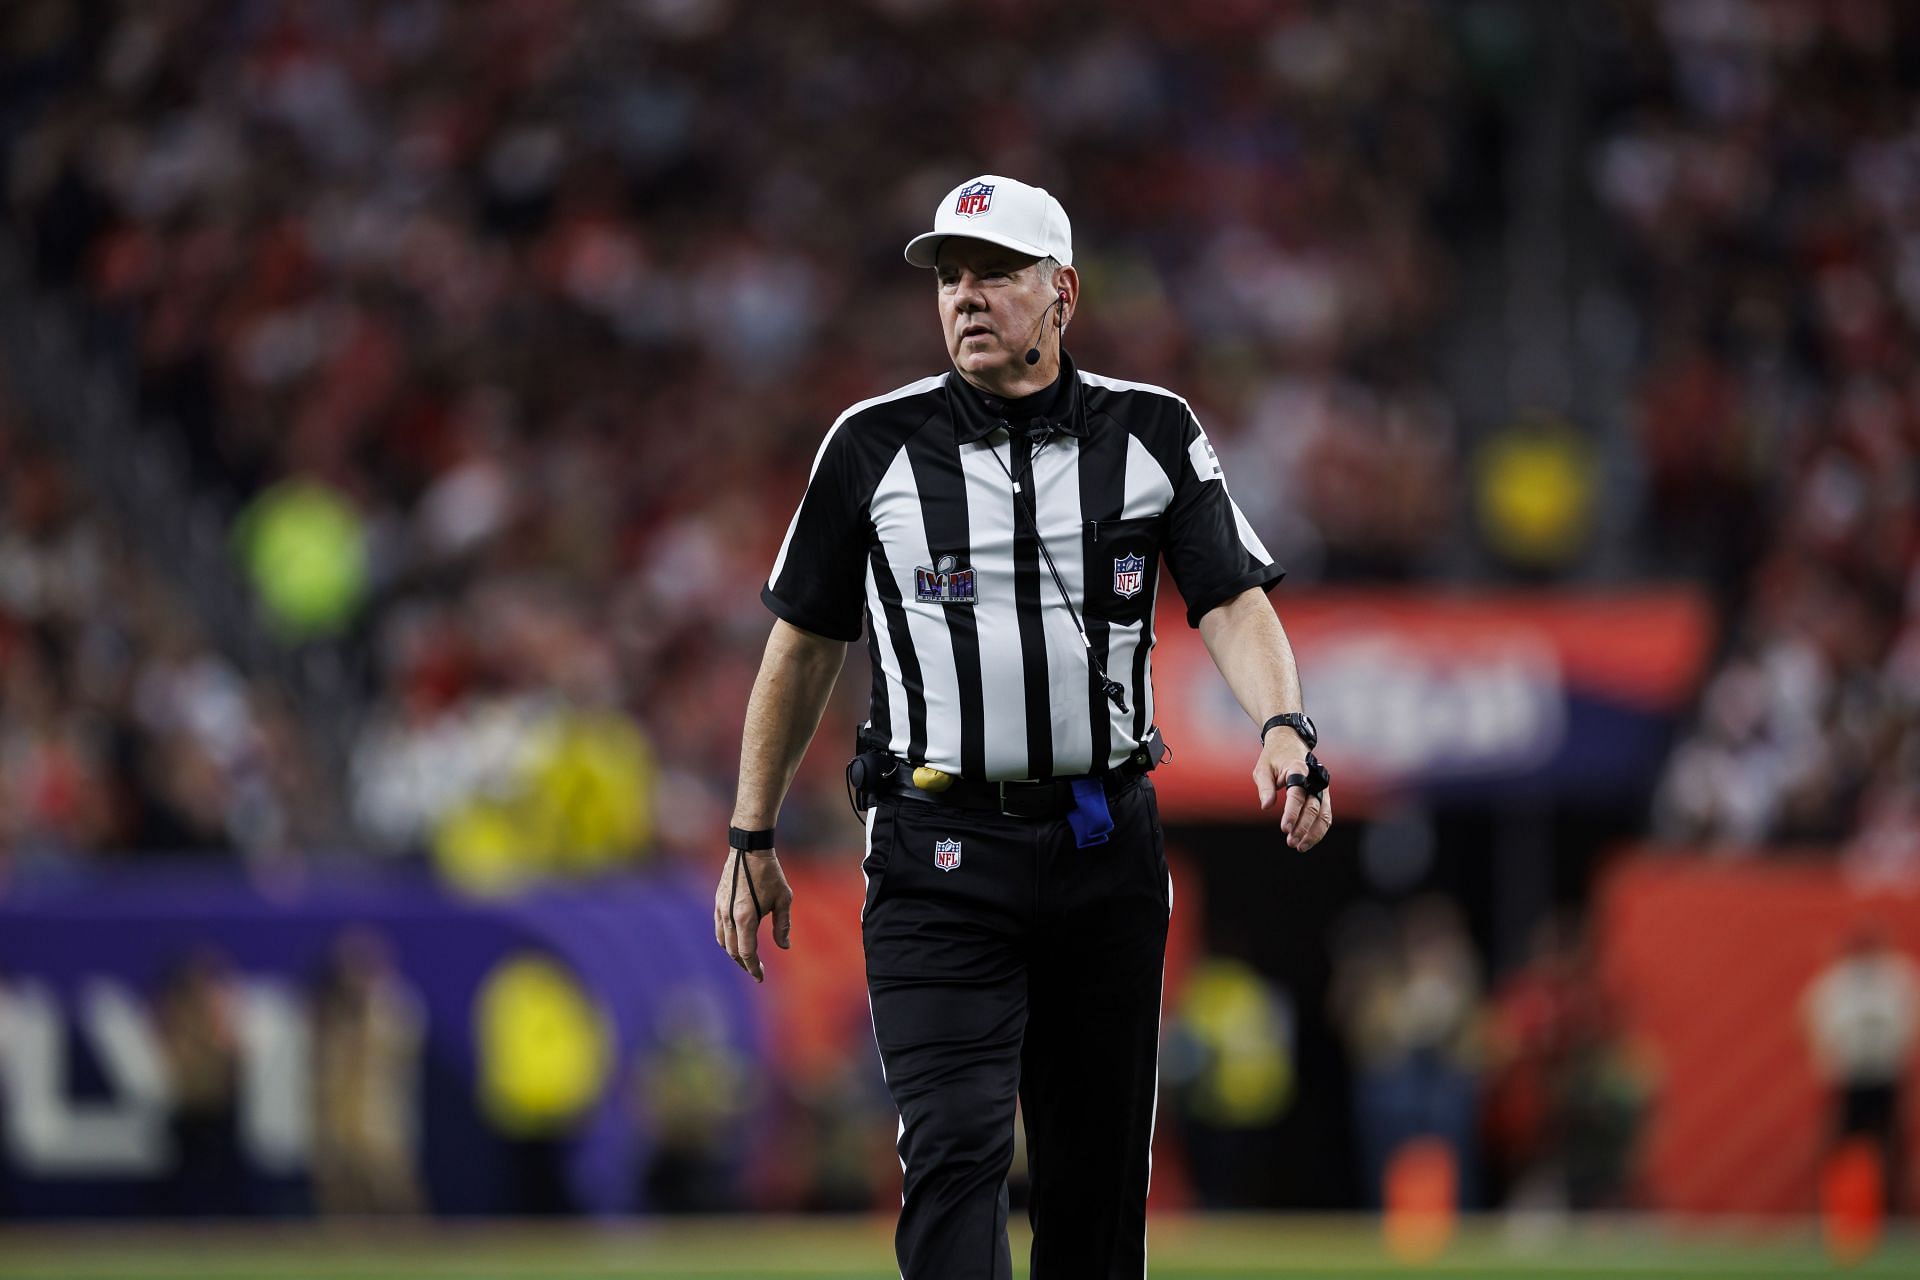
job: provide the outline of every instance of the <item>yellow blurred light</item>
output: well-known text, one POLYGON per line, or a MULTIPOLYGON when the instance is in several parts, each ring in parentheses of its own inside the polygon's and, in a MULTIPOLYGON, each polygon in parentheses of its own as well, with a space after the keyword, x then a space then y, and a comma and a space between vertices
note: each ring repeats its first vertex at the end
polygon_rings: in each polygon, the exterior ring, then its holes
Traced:
POLYGON ((267 489, 249 505, 235 528, 235 540, 255 590, 274 625, 287 635, 304 638, 338 632, 351 620, 365 594, 367 571, 364 529, 358 513, 343 497, 319 482, 296 479, 267 489))
POLYGON ((525 954, 503 961, 487 976, 478 993, 475 1021, 480 1075, 479 1090, 483 1110, 500 1130, 518 1137, 540 1136, 563 1130, 600 1097, 611 1059, 610 1037, 603 1015, 572 974, 548 956, 525 954))
POLYGON ((1594 465, 1588 445, 1570 428, 1558 423, 1513 427, 1490 440, 1479 453, 1475 475, 1477 508, 1481 526, 1491 548, 1510 561, 1527 566, 1549 567, 1565 563, 1584 549, 1590 529, 1595 486, 1594 465))

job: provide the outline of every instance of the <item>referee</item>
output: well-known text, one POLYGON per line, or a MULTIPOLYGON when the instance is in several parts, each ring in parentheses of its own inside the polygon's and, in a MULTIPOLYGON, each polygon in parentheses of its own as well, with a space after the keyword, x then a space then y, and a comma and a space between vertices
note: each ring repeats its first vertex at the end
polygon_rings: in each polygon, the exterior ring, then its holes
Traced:
POLYGON ((770 914, 775 945, 789 946, 791 891, 774 853, 774 821, 851 643, 865 632, 872 672, 870 712, 847 776, 866 818, 863 940, 876 1041, 898 1111, 904 1194, 895 1247, 905 1279, 1011 1277, 1006 1190, 1016 1098, 1023 1102, 1030 1159, 1034 1280, 1145 1275, 1145 1217, 1156 1094, 1162 966, 1172 891, 1150 771, 1162 757, 1149 667, 1160 564, 1166 562, 1214 661, 1261 734, 1252 774, 1261 809, 1277 805, 1288 846, 1308 850, 1328 831, 1332 806, 1287 638, 1264 593, 1283 576, 1230 496, 1214 452, 1188 403, 1170 391, 1078 371, 1061 344, 1081 295, 1066 212, 1047 191, 990 174, 961 183, 936 208, 933 229, 906 245, 908 262, 935 271, 939 318, 954 368, 849 407, 828 431, 762 597, 777 617, 747 709, 737 801, 714 907, 715 939, 759 981, 758 923, 770 914))

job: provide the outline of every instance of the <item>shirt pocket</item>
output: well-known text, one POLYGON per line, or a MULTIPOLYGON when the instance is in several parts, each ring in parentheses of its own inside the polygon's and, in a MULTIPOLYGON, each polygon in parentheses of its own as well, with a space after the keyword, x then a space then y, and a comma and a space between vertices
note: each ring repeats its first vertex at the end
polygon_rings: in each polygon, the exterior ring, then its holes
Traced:
POLYGON ((1162 517, 1155 516, 1086 522, 1086 562, 1087 566, 1086 611, 1089 617, 1116 624, 1137 624, 1148 617, 1152 608, 1163 529, 1162 517))

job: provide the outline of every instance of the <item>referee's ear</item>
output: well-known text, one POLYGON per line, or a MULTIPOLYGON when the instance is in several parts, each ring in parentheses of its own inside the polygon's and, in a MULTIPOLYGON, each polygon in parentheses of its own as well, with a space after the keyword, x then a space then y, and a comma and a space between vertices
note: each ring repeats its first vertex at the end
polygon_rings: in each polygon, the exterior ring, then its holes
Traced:
POLYGON ((1064 330, 1072 315, 1076 313, 1080 289, 1080 280, 1075 267, 1063 265, 1054 271, 1050 287, 1054 293, 1064 298, 1056 322, 1060 329, 1064 330))

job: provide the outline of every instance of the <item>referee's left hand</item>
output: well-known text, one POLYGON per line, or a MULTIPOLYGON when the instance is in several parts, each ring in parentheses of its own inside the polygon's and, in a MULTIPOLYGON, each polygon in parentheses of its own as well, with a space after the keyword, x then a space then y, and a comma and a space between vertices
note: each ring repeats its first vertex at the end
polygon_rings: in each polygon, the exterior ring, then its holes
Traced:
POLYGON ((1289 847, 1301 851, 1311 849, 1325 836, 1332 823, 1331 789, 1310 797, 1303 787, 1284 787, 1288 775, 1307 774, 1306 751, 1299 737, 1284 727, 1270 733, 1253 770, 1261 810, 1270 810, 1278 801, 1281 805, 1280 826, 1289 847))
POLYGON ((715 897, 714 916, 716 942, 758 982, 764 981, 764 971, 758 951, 758 927, 765 914, 773 918, 772 939, 780 949, 790 949, 792 890, 773 851, 749 852, 736 875, 734 864, 737 854, 730 848, 723 863, 715 897), (755 910, 755 894, 764 912, 755 910))

